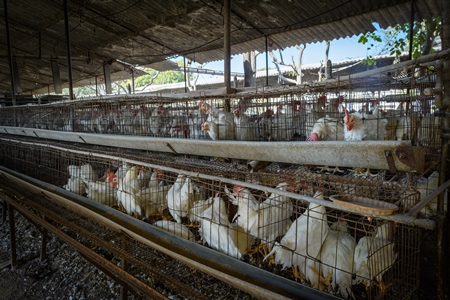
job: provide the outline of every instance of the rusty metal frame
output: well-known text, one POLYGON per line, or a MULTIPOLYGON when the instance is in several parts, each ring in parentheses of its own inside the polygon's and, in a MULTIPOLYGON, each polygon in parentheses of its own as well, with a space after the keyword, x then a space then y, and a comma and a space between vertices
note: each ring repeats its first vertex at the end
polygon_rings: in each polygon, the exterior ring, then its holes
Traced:
MULTIPOLYGON (((340 299, 333 295, 316 290, 293 281, 235 259, 211 249, 169 233, 163 230, 106 206, 74 194, 55 186, 0 166, 0 172, 10 180, 23 184, 28 188, 44 192, 49 197, 70 207, 107 226, 120 231, 137 240, 182 262, 238 288, 260 299, 340 299)), ((121 268, 119 272, 124 272, 121 268)))

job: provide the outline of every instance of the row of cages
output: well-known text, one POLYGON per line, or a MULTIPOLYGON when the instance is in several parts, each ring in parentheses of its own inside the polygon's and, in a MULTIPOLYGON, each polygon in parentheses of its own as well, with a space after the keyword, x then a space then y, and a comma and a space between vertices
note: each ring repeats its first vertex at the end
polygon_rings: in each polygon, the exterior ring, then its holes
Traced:
MULTIPOLYGON (((420 228, 386 219, 366 216, 344 208, 338 209, 305 201, 294 196, 299 194, 326 201, 342 196, 366 198, 382 203, 395 204, 400 214, 406 212, 436 187, 432 186, 436 171, 427 178, 411 181, 411 176, 395 174, 377 170, 364 171, 344 170, 337 174, 327 173, 310 166, 270 167, 263 172, 249 173, 246 167, 231 163, 205 161, 151 153, 110 153, 60 145, 56 146, 4 139, 0 145, 1 165, 109 206, 175 234, 253 265, 320 290, 345 298, 368 299, 408 299, 419 286, 420 228), (367 172, 376 172, 377 176, 370 176, 367 172)), ((431 206, 420 211, 423 217, 432 216, 433 210, 431 206)))
POLYGON ((435 115, 434 96, 425 92, 435 85, 435 76, 431 75, 421 80, 414 80, 414 84, 401 82, 387 86, 383 83, 363 89, 359 88, 348 89, 349 82, 343 82, 342 86, 309 90, 304 88, 242 95, 238 94, 214 97, 190 98, 182 99, 139 95, 57 102, 49 104, 0 108, 0 126, 11 126, 73 132, 199 139, 255 141, 356 140, 410 140, 416 145, 435 147, 439 142, 440 118, 435 115))

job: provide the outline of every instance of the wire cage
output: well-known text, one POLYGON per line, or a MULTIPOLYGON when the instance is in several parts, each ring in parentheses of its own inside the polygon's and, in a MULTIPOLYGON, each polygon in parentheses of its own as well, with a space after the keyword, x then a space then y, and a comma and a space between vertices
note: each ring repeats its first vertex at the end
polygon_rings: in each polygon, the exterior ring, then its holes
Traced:
POLYGON ((31 139, 1 139, 1 165, 66 189, 115 208, 196 243, 200 243, 240 260, 310 286, 346 298, 349 294, 358 299, 407 299, 419 286, 419 251, 420 231, 418 227, 374 216, 330 204, 334 195, 344 194, 356 197, 369 197, 380 202, 398 205, 398 213, 406 212, 406 203, 418 201, 417 191, 399 179, 397 175, 379 171, 376 177, 346 170, 342 175, 305 166, 272 164, 263 172, 250 173, 245 164, 205 161, 197 158, 181 158, 174 155, 126 151, 117 154, 114 150, 58 143, 37 144, 31 139), (306 201, 301 196, 313 197, 318 203, 306 201), (348 239, 350 251, 345 246, 348 239))
POLYGON ((332 83, 319 83, 291 88, 274 87, 243 92, 231 95, 209 96, 205 95, 195 98, 172 98, 149 95, 132 95, 59 102, 44 104, 0 108, 0 126, 11 126, 73 132, 146 136, 175 138, 254 141, 357 140, 411 140, 412 144, 426 148, 428 157, 435 155, 440 146, 441 119, 434 104, 434 95, 431 91, 436 84, 436 76, 433 70, 422 76, 403 76, 400 69, 363 77, 343 77, 332 83))

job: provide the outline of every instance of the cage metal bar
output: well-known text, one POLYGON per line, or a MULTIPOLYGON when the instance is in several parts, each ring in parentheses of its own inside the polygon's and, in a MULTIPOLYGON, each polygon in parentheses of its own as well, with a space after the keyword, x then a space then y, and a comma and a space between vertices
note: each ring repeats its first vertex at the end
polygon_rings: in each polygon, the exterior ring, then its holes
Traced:
POLYGON ((437 188, 435 189, 423 199, 413 207, 406 214, 414 217, 428 204, 436 197, 443 193, 450 185, 450 180, 448 180, 445 182, 437 188))
MULTIPOLYGON (((267 193, 273 193, 285 196, 302 201, 306 201, 310 203, 314 203, 331 208, 351 212, 355 212, 345 208, 343 208, 330 201, 322 200, 308 196, 284 191, 269 187, 242 181, 230 179, 230 178, 215 176, 168 167, 155 164, 151 164, 131 159, 124 159, 122 160, 135 165, 141 165, 174 173, 181 174, 195 178, 201 178, 209 180, 247 187, 253 189, 260 190, 267 193)), ((391 220, 400 223, 419 226, 420 227, 429 229, 433 229, 435 225, 435 221, 428 219, 421 219, 405 214, 383 215, 366 214, 370 217, 375 217, 387 220, 391 220)), ((110 155, 100 154, 89 152, 68 149, 49 145, 48 147, 63 150, 72 153, 87 155, 95 157, 104 158, 114 161, 118 160, 118 158, 110 155)), ((3 169, 0 165, 0 170, 3 169)))
POLYGON ((17 265, 17 260, 16 241, 15 226, 14 209, 13 205, 9 203, 2 197, 7 203, 8 207, 8 214, 10 233, 10 242, 11 248, 10 252, 11 256, 10 263, 12 268, 15 269, 17 265))
POLYGON ((76 249, 84 258, 111 277, 118 281, 120 284, 129 286, 149 297, 157 299, 168 299, 146 285, 143 284, 138 280, 123 270, 94 252, 87 247, 81 244, 63 232, 59 230, 52 225, 46 222, 27 210, 27 209, 18 204, 12 199, 5 195, 1 196, 13 207, 23 215, 30 219, 35 223, 40 225, 43 228, 50 231, 68 244, 76 249))
POLYGON ((410 171, 422 172, 424 165, 424 151, 420 148, 414 147, 407 141, 375 141, 353 142, 334 141, 307 143, 299 142, 254 143, 243 141, 208 141, 184 139, 174 139, 168 140, 150 137, 130 136, 119 135, 112 137, 108 135, 54 131, 35 129, 0 126, 0 130, 8 134, 58 140, 123 148, 129 148, 162 152, 169 152, 181 154, 193 154, 215 157, 224 157, 253 160, 258 156, 258 160, 302 164, 349 167, 360 167, 390 170, 384 151, 389 150, 393 153, 396 169, 400 171, 410 171), (401 151, 402 159, 394 154, 401 148, 407 151, 401 151))
POLYGON ((165 231, 149 224, 144 223, 130 216, 122 214, 116 210, 88 200, 83 197, 73 194, 55 186, 0 166, 1 171, 8 179, 24 184, 31 189, 44 191, 48 196, 53 198, 89 215, 98 221, 122 231, 137 240, 198 269, 220 279, 262 299, 283 299, 283 297, 307 299, 339 299, 333 295, 320 292, 250 265, 186 240, 178 236, 169 234, 165 231))

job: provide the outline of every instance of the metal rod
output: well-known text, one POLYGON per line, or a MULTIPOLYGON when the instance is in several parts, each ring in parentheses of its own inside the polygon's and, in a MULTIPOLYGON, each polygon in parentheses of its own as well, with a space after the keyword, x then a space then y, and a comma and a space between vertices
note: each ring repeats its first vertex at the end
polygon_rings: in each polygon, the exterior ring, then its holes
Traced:
MULTIPOLYGON (((183 68, 185 67, 180 67, 179 69, 180 71, 184 71, 185 68, 187 72, 194 73, 204 74, 213 75, 224 76, 224 72, 219 70, 203 69, 193 67, 189 67, 183 68)), ((235 72, 230 72, 230 76, 233 76, 244 77, 244 75, 243 73, 235 72)))
POLYGON ((14 210, 13 206, 8 203, 8 215, 9 221, 10 239, 10 243, 11 251, 10 249, 11 259, 11 265, 12 269, 15 269, 17 265, 16 241, 15 229, 14 210))
MULTIPOLYGON (((238 185, 249 188, 258 190, 269 193, 273 193, 299 200, 317 204, 334 209, 345 211, 361 215, 361 212, 353 211, 339 206, 333 203, 332 201, 322 200, 304 195, 284 191, 269 187, 236 180, 228 178, 204 174, 153 164, 143 162, 130 159, 120 159, 131 164, 137 164, 151 168, 155 168, 196 178, 202 178, 232 185, 238 185)), ((435 223, 433 220, 421 219, 404 214, 380 215, 367 214, 364 216, 376 217, 382 219, 389 220, 404 224, 418 226, 427 229, 434 229, 435 223)), ((116 162, 119 158, 114 156, 89 152, 79 151, 52 146, 48 146, 54 149, 61 149, 73 153, 79 153, 88 154, 92 156, 109 159, 116 162)), ((2 170, 20 178, 27 178, 27 181, 35 183, 36 179, 27 176, 13 171, 0 165, 0 171, 2 170)), ((55 186, 49 184, 41 183, 48 188, 55 186)))
POLYGON ((97 77, 99 76, 95 76, 95 88, 96 96, 98 96, 98 81, 97 77))
MULTIPOLYGON (((437 239, 436 251, 437 259, 436 264, 437 298, 441 300, 445 298, 445 292, 447 283, 444 279, 448 270, 445 269, 447 252, 445 254, 446 242, 448 242, 448 237, 446 233, 446 221, 444 205, 444 193, 440 193, 437 200, 437 218, 436 222, 437 230, 437 239)), ((442 142, 441 155, 441 161, 439 173, 439 182, 441 185, 445 185, 444 180, 448 178, 447 163, 449 151, 449 141, 448 136, 442 135, 441 144, 442 142)), ((446 116, 443 120, 443 124, 442 133, 449 133, 450 129, 450 117, 446 116)))
POLYGON ((143 150, 163 152, 175 152, 181 154, 192 154, 216 157, 223 157, 253 160, 257 158, 262 161, 282 162, 309 165, 315 165, 365 168, 390 170, 389 165, 386 159, 385 150, 390 150, 393 154, 396 169, 400 171, 414 171, 421 172, 423 168, 423 160, 424 154, 422 148, 412 146, 410 141, 372 141, 356 142, 334 141, 320 141, 312 143, 298 142, 273 142, 267 143, 243 141, 218 141, 175 138, 170 139, 171 148, 167 147, 167 140, 156 137, 133 136, 54 131, 40 129, 5 126, 0 126, 0 131, 15 135, 33 137, 37 134, 42 138, 72 142, 79 142, 81 138, 87 143, 122 148, 132 148, 138 150, 143 150), (408 165, 401 162, 396 154, 397 149, 405 149, 404 158, 412 163, 408 165), (348 151, 351 144, 352 151, 348 151))
MULTIPOLYGON (((120 293, 119 297, 124 300, 128 299, 128 291, 127 287, 122 285, 120 289, 120 293)), ((120 265, 122 269, 126 272, 128 272, 130 264, 128 262, 125 258, 122 258, 121 261, 120 265)), ((127 238, 123 237, 121 243, 122 241, 122 249, 127 252, 128 250, 129 252, 129 246, 127 240, 127 238)))
POLYGON ((71 54, 70 39, 69 21, 68 16, 68 0, 64 0, 64 18, 65 30, 66 44, 67 66, 69 90, 69 99, 72 100, 74 99, 73 89, 72 72, 71 54))
POLYGON ((40 249, 40 259, 41 261, 45 260, 47 256, 46 255, 46 249, 48 237, 48 232, 44 227, 42 230, 41 251, 40 249))
POLYGON ((445 191, 450 185, 450 180, 449 180, 444 183, 434 190, 418 203, 408 211, 407 215, 413 216, 413 217, 417 216, 417 214, 437 196, 441 195, 443 191, 445 191))
POLYGON ((6 31, 7 46, 8 52, 8 60, 10 72, 11 90, 12 96, 11 94, 12 104, 14 107, 16 104, 16 87, 14 78, 13 61, 12 53, 11 48, 11 43, 9 27, 9 22, 8 9, 7 0, 3 0, 4 6, 5 25, 6 31))
POLYGON ((6 222, 6 218, 7 204, 4 200, 0 198, 1 202, 2 210, 2 223, 0 224, 4 224, 6 222))
POLYGON ((131 90, 134 95, 135 92, 135 80, 134 71, 135 70, 131 69, 131 90))
POLYGON ((413 33, 414 19, 414 0, 411 1, 410 14, 410 25, 409 44, 409 49, 408 60, 410 60, 412 59, 413 45, 414 31, 413 33))
POLYGON ((88 248, 60 230, 49 223, 43 221, 37 216, 29 211, 24 207, 14 204, 14 200, 5 198, 9 203, 16 208, 22 215, 26 216, 34 222, 40 225, 44 228, 50 231, 69 245, 75 248, 79 254, 99 269, 119 283, 123 285, 128 285, 137 291, 152 299, 162 299, 166 300, 167 298, 145 284, 144 284, 138 279, 123 270, 119 267, 109 261, 88 248))
POLYGON ((259 299, 304 299, 340 299, 333 295, 322 292, 259 268, 180 237, 169 233, 150 224, 143 222, 112 208, 67 191, 66 190, 0 166, 0 170, 10 179, 21 184, 26 184, 28 189, 45 191, 46 195, 75 209, 84 213, 90 217, 123 232, 139 241, 189 265, 253 295, 259 299))
POLYGON ((185 92, 186 94, 188 90, 187 89, 187 82, 186 67, 186 58, 187 57, 183 56, 183 68, 184 78, 185 88, 185 92))
POLYGON ((231 88, 231 32, 230 34, 231 22, 230 18, 231 16, 231 0, 224 0, 224 6, 223 8, 224 12, 223 17, 224 15, 224 86, 227 88, 231 88))
POLYGON ((270 85, 269 84, 269 78, 268 57, 268 37, 269 36, 265 35, 265 56, 266 72, 266 86, 270 85))

